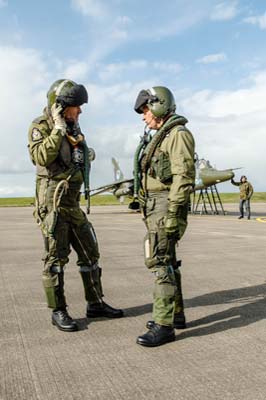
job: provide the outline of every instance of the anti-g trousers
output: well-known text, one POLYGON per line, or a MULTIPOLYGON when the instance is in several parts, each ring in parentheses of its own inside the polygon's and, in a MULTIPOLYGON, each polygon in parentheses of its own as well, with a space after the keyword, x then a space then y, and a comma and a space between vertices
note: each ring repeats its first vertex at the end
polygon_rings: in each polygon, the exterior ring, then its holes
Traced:
POLYGON ((173 324, 174 314, 184 310, 181 282, 181 274, 178 267, 176 257, 176 241, 169 241, 164 229, 164 220, 167 213, 168 205, 168 191, 150 192, 144 210, 144 219, 147 229, 147 233, 144 239, 145 264, 149 270, 154 273, 155 278, 153 295, 154 299, 153 306, 153 319, 157 324, 170 326, 173 324))
MULTIPOLYGON (((60 207, 53 234, 47 235, 47 225, 43 232, 45 247, 45 251, 43 277, 43 284, 46 295, 48 306, 53 309, 64 309, 66 306, 66 301, 64 293, 64 267, 69 261, 68 257, 72 247, 78 255, 77 263, 84 287, 85 297, 88 303, 100 303, 103 296, 101 282, 101 270, 98 265, 99 253, 97 239, 93 227, 80 207, 69 208, 67 207, 60 207)), ((46 219, 51 221, 51 215, 48 214, 46 219)))

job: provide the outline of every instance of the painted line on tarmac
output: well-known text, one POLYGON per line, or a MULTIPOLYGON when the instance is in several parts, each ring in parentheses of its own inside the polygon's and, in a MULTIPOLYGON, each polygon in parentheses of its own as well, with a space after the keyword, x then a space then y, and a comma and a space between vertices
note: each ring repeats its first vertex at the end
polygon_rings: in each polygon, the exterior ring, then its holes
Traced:
POLYGON ((260 218, 256 218, 256 221, 264 223, 266 223, 266 217, 258 217, 260 218))

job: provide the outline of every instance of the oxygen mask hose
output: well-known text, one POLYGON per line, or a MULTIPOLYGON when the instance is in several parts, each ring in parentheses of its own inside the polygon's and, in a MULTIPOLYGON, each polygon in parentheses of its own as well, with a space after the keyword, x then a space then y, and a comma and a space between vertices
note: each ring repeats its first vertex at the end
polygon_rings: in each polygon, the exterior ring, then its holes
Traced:
POLYGON ((146 147, 150 141, 151 140, 150 131, 151 130, 146 130, 147 126, 147 124, 144 129, 144 133, 137 148, 135 152, 134 159, 134 192, 133 196, 135 200, 136 198, 137 200, 140 187, 141 174, 140 161, 143 152, 146 147))

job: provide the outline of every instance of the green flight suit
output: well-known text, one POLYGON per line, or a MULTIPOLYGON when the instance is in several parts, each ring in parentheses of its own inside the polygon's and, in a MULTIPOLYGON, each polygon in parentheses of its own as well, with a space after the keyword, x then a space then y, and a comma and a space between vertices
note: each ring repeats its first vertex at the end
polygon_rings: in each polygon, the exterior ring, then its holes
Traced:
MULTIPOLYGON (((29 129, 28 138, 29 142, 28 147, 32 161, 36 166, 37 173, 36 184, 36 203, 35 216, 43 234, 45 252, 44 256, 43 283, 48 305, 51 309, 65 309, 66 303, 64 292, 64 267, 69 261, 68 257, 72 247, 78 255, 77 263, 82 279, 86 299, 90 304, 101 302, 103 296, 101 282, 101 270, 98 265, 99 253, 97 239, 93 227, 80 207, 79 199, 81 186, 83 182, 82 163, 73 163, 73 149, 66 137, 61 135, 55 127, 49 113, 46 108, 43 115, 33 121, 29 129), (67 180, 65 191, 62 195, 63 188, 57 185, 63 180, 67 180), (62 194, 58 207, 54 207, 55 201, 62 194)), ((82 148, 80 148, 78 153, 82 155, 82 148)))
POLYGON ((168 119, 160 130, 155 133, 151 141, 145 149, 144 156, 148 154, 155 142, 157 136, 161 135, 162 130, 167 131, 167 133, 154 149, 148 168, 142 175, 142 189, 144 193, 145 203, 143 208, 144 218, 147 228, 147 234, 144 241, 145 261, 146 266, 155 274, 153 317, 154 321, 161 325, 172 326, 174 318, 174 314, 183 311, 183 301, 179 265, 176 259, 176 251, 177 239, 169 239, 164 229, 164 223, 168 208, 172 204, 178 206, 179 240, 183 235, 187 226, 187 216, 191 190, 194 186, 195 176, 194 156, 195 146, 192 134, 184 125, 187 121, 184 117, 173 115, 168 119))

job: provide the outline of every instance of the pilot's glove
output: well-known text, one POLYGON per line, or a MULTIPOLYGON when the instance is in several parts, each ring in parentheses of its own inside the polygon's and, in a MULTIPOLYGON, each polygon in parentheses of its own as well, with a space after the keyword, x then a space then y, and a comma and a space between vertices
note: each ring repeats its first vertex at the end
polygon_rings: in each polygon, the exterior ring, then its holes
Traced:
POLYGON ((86 148, 88 149, 88 157, 90 162, 94 161, 96 157, 96 154, 94 149, 90 147, 86 148))
POLYGON ((180 235, 179 228, 180 227, 179 222, 179 210, 178 206, 170 206, 168 209, 167 215, 166 215, 164 223, 164 228, 166 233, 168 237, 172 239, 178 240, 180 239, 180 235))
POLYGON ((53 121, 54 121, 54 128, 60 130, 61 135, 63 136, 66 134, 66 130, 67 126, 65 120, 62 115, 63 108, 62 107, 60 104, 54 103, 51 108, 51 112, 53 121))

